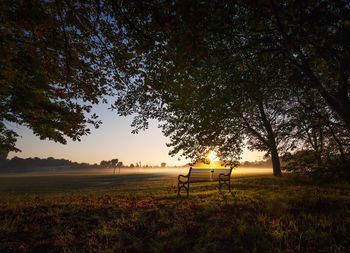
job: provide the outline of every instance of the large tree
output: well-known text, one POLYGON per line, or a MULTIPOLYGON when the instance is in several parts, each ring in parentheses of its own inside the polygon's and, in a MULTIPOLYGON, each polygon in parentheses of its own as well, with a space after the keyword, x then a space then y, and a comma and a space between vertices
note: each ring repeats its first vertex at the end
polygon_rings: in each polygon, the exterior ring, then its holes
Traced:
MULTIPOLYGON (((267 141, 258 137, 253 140, 252 147, 261 142, 276 151, 278 135, 269 124, 270 120, 277 121, 285 116, 279 115, 274 119, 266 115, 276 115, 276 105, 269 108, 274 102, 278 104, 283 97, 275 93, 276 88, 285 91, 297 88, 306 92, 314 92, 320 96, 331 111, 336 114, 349 131, 350 127, 349 106, 349 24, 349 6, 347 1, 275 1, 209 1, 141 2, 120 1, 114 5, 130 39, 127 44, 129 50, 138 65, 125 75, 126 81, 131 84, 120 92, 116 105, 121 115, 137 113, 134 123, 135 128, 146 128, 148 118, 156 118, 170 122, 170 114, 184 121, 199 112, 205 103, 191 103, 195 89, 204 89, 199 76, 207 75, 208 79, 217 71, 228 78, 234 71, 239 75, 254 75, 255 71, 260 71, 263 65, 256 60, 249 70, 243 69, 237 72, 234 65, 240 65, 248 59, 254 58, 258 59, 263 55, 268 58, 264 62, 277 78, 271 77, 272 82, 255 80, 254 86, 256 91, 263 91, 263 99, 256 99, 244 93, 243 98, 252 102, 253 111, 242 114, 246 121, 248 128, 257 118, 253 115, 259 115, 262 129, 266 133, 267 141), (209 71, 206 67, 214 62, 217 67, 209 71), (301 77, 293 81, 295 73, 301 77), (186 117, 179 117, 182 111, 186 117), (279 85, 275 80, 280 79, 279 85)), ((195 134, 192 129, 196 129, 194 125, 176 124, 170 129, 189 130, 187 138, 205 134, 201 131, 195 134)), ((206 91, 219 100, 222 99, 215 90, 219 90, 223 87, 214 81, 206 91)), ((219 114, 223 121, 225 116, 230 120, 239 120, 240 115, 227 116, 232 107, 227 106, 225 114, 219 114)), ((234 90, 241 84, 238 80, 223 80, 234 90)), ((214 128, 208 123, 206 131, 213 135, 216 129, 225 129, 224 125, 214 128)), ((186 147, 173 143, 176 152, 186 147)), ((257 136, 254 132, 252 127, 249 136, 257 136)), ((275 159, 277 168, 279 162, 275 159)))
MULTIPOLYGON (((245 61, 240 64, 230 65, 227 70, 213 63, 205 68, 203 66, 196 71, 192 66, 186 73, 192 77, 186 80, 184 85, 176 85, 176 95, 162 98, 167 105, 163 114, 160 113, 158 118, 164 121, 163 128, 165 133, 171 140, 170 146, 174 147, 172 154, 182 151, 186 155, 195 158, 204 153, 209 149, 215 147, 223 158, 228 157, 225 153, 229 151, 237 159, 243 145, 243 139, 245 139, 249 148, 267 152, 272 157, 274 174, 277 176, 281 174, 279 152, 287 150, 292 144, 289 137, 294 127, 288 123, 289 118, 288 114, 290 95, 287 90, 282 87, 280 78, 277 78, 274 72, 261 56, 259 59, 260 65, 251 59, 245 61)), ((167 86, 157 89, 162 93, 170 92, 167 86)))

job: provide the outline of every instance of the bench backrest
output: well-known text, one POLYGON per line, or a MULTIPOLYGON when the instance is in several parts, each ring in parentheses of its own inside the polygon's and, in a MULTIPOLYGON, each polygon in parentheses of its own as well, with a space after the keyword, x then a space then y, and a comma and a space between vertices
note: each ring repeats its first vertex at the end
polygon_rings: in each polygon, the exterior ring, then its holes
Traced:
POLYGON ((213 181, 218 181, 219 179, 219 175, 222 174, 229 175, 230 177, 232 170, 232 168, 193 168, 191 167, 189 171, 189 180, 190 182, 213 181))

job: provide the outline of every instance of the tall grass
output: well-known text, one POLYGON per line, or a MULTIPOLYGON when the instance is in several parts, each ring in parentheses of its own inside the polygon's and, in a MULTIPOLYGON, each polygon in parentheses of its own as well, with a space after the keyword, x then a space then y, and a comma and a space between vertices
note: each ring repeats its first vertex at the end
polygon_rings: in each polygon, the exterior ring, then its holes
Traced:
POLYGON ((233 178, 233 189, 230 194, 225 188, 220 194, 215 183, 197 183, 192 185, 189 198, 176 198, 176 182, 168 179, 154 178, 145 181, 143 179, 126 182, 128 178, 88 177, 40 177, 26 178, 18 177, 0 178, 1 199, 0 204, 0 252, 183 252, 345 252, 349 249, 350 227, 350 187, 349 183, 327 184, 316 183, 308 179, 289 175, 278 179, 268 176, 241 178, 233 178), (35 187, 40 181, 42 186, 35 187), (112 182, 105 185, 101 182, 112 182))

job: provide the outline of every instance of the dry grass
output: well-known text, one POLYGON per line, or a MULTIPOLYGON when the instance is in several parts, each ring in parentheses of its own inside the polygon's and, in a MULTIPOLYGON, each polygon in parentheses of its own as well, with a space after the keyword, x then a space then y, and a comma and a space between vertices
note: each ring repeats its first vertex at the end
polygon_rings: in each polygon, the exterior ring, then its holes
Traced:
POLYGON ((0 252, 195 252, 345 252, 349 247, 350 229, 350 187, 349 183, 325 184, 316 183, 308 179, 291 175, 278 178, 263 176, 233 179, 234 190, 230 193, 225 190, 221 194, 214 183, 203 183, 193 184, 190 198, 176 199, 176 182, 172 179, 152 175, 128 176, 87 175, 83 176, 76 175, 44 176, 37 175, 24 177, 16 176, 0 177, 0 252))

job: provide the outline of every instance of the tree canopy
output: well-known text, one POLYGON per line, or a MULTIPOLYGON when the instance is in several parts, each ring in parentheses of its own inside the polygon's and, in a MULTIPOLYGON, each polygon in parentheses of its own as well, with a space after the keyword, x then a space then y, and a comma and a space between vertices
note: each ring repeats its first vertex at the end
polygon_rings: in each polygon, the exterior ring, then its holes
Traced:
POLYGON ((272 158, 275 175, 280 175, 280 154, 302 149, 311 149, 322 164, 333 157, 327 156, 326 151, 341 159, 344 164, 349 159, 350 107, 349 90, 350 68, 350 5, 346 0, 332 1, 284 1, 280 0, 262 1, 152 1, 106 1, 38 1, 34 3, 5 1, 0 15, 3 20, 1 43, 2 54, 6 56, 2 60, 1 85, 1 145, 13 150, 16 134, 5 126, 7 121, 29 126, 42 138, 48 138, 64 143, 64 136, 76 139, 88 132, 87 123, 99 125, 95 115, 87 119, 88 105, 80 102, 96 103, 105 94, 113 95, 116 100, 112 107, 122 116, 134 115, 134 132, 147 128, 149 119, 157 119, 161 122, 164 134, 170 137, 171 154, 179 153, 194 160, 201 158, 211 149, 215 149, 223 159, 231 162, 239 158, 243 145, 267 152, 272 158))
POLYGON ((1 99, 0 110, 0 152, 11 151, 16 151, 15 143, 17 135, 13 127, 13 123, 26 126, 42 139, 50 139, 62 143, 66 143, 65 136, 78 141, 81 136, 91 132, 87 125, 91 124, 97 127, 101 123, 97 119, 97 115, 89 114, 92 104, 98 103, 102 96, 108 93, 113 77, 110 66, 110 60, 106 54, 100 28, 103 17, 96 3, 87 0, 84 4, 79 1, 9 1, 3 0, 1 4, 0 18, 1 22, 0 31, 0 95, 1 99))
MULTIPOLYGON (((120 1, 119 6, 122 13, 129 41, 128 45, 140 65, 125 76, 130 84, 119 91, 115 107, 121 115, 137 114, 133 125, 138 129, 147 128, 147 119, 156 118, 162 121, 164 133, 170 137, 174 153, 182 151, 184 155, 192 158, 198 157, 212 147, 234 151, 233 157, 238 157, 243 137, 248 138, 248 146, 253 149, 265 150, 274 157, 274 174, 280 176, 278 152, 303 148, 302 144, 308 142, 309 134, 316 131, 314 123, 304 136, 300 133, 304 125, 302 112, 295 114, 297 107, 309 106, 313 108, 311 117, 315 116, 315 107, 324 106, 323 120, 339 130, 330 139, 321 138, 322 146, 337 142, 340 150, 348 149, 350 126, 349 107, 349 51, 350 7, 347 1, 212 1, 139 2, 120 1), (300 93, 313 93, 302 97, 300 93)), ((325 159, 325 153, 316 150, 325 159)))

